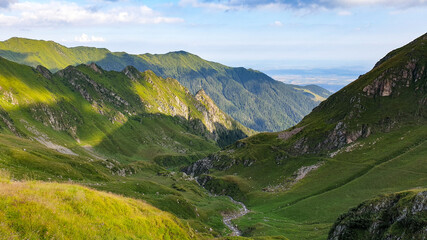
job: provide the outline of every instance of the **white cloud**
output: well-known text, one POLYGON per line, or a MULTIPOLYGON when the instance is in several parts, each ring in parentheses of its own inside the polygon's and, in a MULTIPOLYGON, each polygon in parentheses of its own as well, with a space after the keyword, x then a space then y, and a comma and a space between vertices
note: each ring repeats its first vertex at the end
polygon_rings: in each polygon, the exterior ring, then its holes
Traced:
POLYGON ((85 43, 90 42, 105 42, 105 39, 103 37, 89 36, 88 35, 83 33, 81 36, 77 36, 73 39, 77 42, 85 43))
POLYGON ((331 2, 342 6, 363 6, 382 5, 392 7, 413 7, 423 5, 427 5, 427 1, 425 0, 336 0, 331 2))
POLYGON ((162 16, 157 12, 147 6, 133 7, 112 8, 107 10, 95 10, 81 6, 75 3, 53 1, 49 3, 19 2, 13 3, 9 5, 9 11, 10 15, 0 14, 0 25, 7 26, 43 26, 68 25, 82 25, 86 26, 91 25, 118 24, 122 23, 129 24, 145 24, 174 23, 183 22, 182 18, 166 17, 162 16))
POLYGON ((258 9, 262 10, 265 9, 269 10, 273 9, 280 10, 298 9, 300 10, 304 9, 307 10, 324 9, 347 8, 366 6, 378 6, 396 8, 407 8, 421 6, 427 6, 427 0, 302 0, 266 0, 262 1, 248 0, 180 0, 180 5, 185 6, 191 6, 197 8, 205 8, 211 10, 237 10, 258 9))
POLYGON ((200 2, 197 0, 181 0, 179 3, 179 5, 183 6, 187 6, 189 5, 196 8, 204 8, 212 10, 220 10, 224 11, 231 10, 237 10, 237 8, 232 5, 226 3, 208 2, 200 2))
POLYGON ((340 12, 339 10, 337 14, 340 16, 348 16, 352 15, 352 12, 345 10, 341 10, 340 12))
POLYGON ((282 22, 278 21, 275 21, 274 24, 274 26, 280 27, 283 26, 282 22))

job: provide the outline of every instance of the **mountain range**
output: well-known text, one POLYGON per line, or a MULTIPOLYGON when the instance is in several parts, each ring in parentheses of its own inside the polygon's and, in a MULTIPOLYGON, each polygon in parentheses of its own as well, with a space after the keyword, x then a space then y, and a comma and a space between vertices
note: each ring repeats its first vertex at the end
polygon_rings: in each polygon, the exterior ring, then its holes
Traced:
MULTIPOLYGON (((262 73, 251 70, 230 68, 201 60, 196 56, 182 52, 159 55, 132 55, 87 47, 65 48, 57 43, 14 38, 4 42, 0 60, 0 223, 0 235, 37 239, 63 238, 67 239, 86 238, 113 239, 118 238, 141 239, 356 239, 364 238, 409 239, 426 237, 427 187, 427 47, 427 33, 406 45, 389 53, 375 65, 373 69, 322 102, 296 125, 282 131, 258 133, 232 118, 215 103, 215 94, 208 91, 210 84, 233 85, 239 74, 256 76, 252 82, 246 77, 239 83, 259 93, 258 98, 270 91, 280 92, 281 86, 302 89, 299 96, 321 99, 315 87, 302 88, 265 80, 270 90, 260 87, 262 73), (197 64, 210 64, 219 67, 197 87, 187 89, 179 78, 200 80, 201 67, 197 64), (153 70, 142 70, 137 66, 127 65, 128 61, 138 65, 140 58, 152 63, 153 70), (220 67, 234 78, 225 80, 219 77, 220 67), (177 79, 159 73, 163 69, 171 75, 175 68, 177 79), (194 78, 187 74, 189 69, 194 69, 194 78), (238 232, 241 236, 233 237, 227 235, 238 232), (176 68, 178 63, 185 68, 176 68)), ((296 96, 287 94, 297 102, 302 100, 296 96)))
POLYGON ((55 72, 70 65, 85 64, 93 62, 106 70, 122 71, 126 66, 133 66, 140 71, 152 70, 156 75, 166 78, 170 77, 176 79, 193 94, 202 89, 207 93, 222 110, 247 127, 259 131, 279 131, 295 125, 316 106, 330 95, 328 91, 315 85, 303 86, 290 85, 272 79, 264 73, 250 69, 229 67, 218 63, 207 61, 197 56, 184 51, 172 52, 165 54, 146 54, 134 55, 123 52, 112 52, 103 48, 80 47, 68 48, 52 41, 43 41, 20 38, 12 38, 0 43, 0 56, 13 61, 31 66, 43 65, 51 71, 55 72))

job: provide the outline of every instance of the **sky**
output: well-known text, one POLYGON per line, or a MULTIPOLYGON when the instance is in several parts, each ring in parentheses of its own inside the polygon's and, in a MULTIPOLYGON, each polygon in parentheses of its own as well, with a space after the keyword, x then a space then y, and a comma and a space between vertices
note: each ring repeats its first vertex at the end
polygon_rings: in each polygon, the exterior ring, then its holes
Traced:
POLYGON ((236 67, 245 67, 263 71, 277 80, 294 84, 318 84, 330 90, 335 91, 371 69, 375 63, 388 52, 405 44, 427 32, 427 0, 255 0, 163 0, 155 1, 133 0, 77 0, 71 1, 49 0, 45 1, 21 0, 0 0, 0 40, 5 40, 11 37, 22 37, 55 41, 66 46, 85 46, 104 47, 114 51, 124 51, 135 54, 147 53, 164 53, 180 50, 188 51, 205 59, 236 67))

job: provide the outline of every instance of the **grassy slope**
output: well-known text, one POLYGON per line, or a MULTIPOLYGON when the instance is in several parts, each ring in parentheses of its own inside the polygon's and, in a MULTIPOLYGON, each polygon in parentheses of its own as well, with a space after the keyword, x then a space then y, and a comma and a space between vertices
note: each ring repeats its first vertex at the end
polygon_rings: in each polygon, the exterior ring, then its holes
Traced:
POLYGON ((0 183, 0 230, 0 235, 6 236, 10 239, 131 239, 194 239, 197 235, 188 225, 180 221, 172 215, 161 211, 144 202, 107 193, 97 191, 77 185, 56 183, 30 182, 13 182, 2 179, 0 183))
POLYGON ((244 201, 253 212, 236 221, 247 236, 283 234, 290 239, 324 239, 335 219, 342 213, 361 202, 382 193, 389 193, 417 187, 427 187, 427 144, 426 109, 422 102, 426 97, 426 75, 423 71, 427 65, 425 59, 427 38, 423 36, 416 41, 394 52, 393 56, 324 102, 295 127, 306 126, 303 130, 286 141, 278 139, 278 133, 262 133, 240 141, 217 154, 213 163, 216 169, 211 171, 211 175, 217 177, 220 187, 231 189, 228 193, 244 201), (327 138, 329 131, 334 128, 338 121, 346 121, 348 133, 366 124, 371 127, 372 133, 369 137, 359 139, 356 144, 346 146, 334 158, 328 155, 333 151, 323 151, 323 154, 299 154, 290 148, 299 140, 305 138, 306 143, 315 146, 327 138), (376 96, 367 96, 362 92, 365 86, 373 83, 382 72, 387 72, 392 78, 405 79, 400 76, 413 59, 417 59, 414 73, 421 72, 421 79, 411 82, 410 86, 398 82, 393 89, 394 94, 386 97, 376 96), (287 190, 276 186, 285 185, 288 180, 294 178, 294 173, 303 166, 309 166, 322 162, 323 165, 287 190), (361 99, 359 106, 350 103, 357 96, 361 99), (356 109, 362 109, 359 115, 350 113, 356 109), (262 191, 266 189, 277 189, 272 192, 262 191))
POLYGON ((209 96, 217 103, 220 108, 246 126, 259 131, 278 131, 294 125, 324 98, 329 96, 329 92, 314 86, 303 87, 290 85, 275 81, 263 73, 249 69, 228 67, 220 64, 204 60, 197 56, 184 52, 176 52, 160 55, 155 54, 131 55, 124 53, 112 53, 105 49, 79 47, 75 48, 68 48, 53 42, 17 38, 13 38, 0 43, 0 55, 10 60, 34 66, 41 64, 54 71, 64 68, 68 65, 76 65, 82 63, 95 62, 105 69, 120 71, 128 65, 135 66, 139 71, 152 70, 159 76, 176 78, 194 94, 201 88, 205 89, 209 96))

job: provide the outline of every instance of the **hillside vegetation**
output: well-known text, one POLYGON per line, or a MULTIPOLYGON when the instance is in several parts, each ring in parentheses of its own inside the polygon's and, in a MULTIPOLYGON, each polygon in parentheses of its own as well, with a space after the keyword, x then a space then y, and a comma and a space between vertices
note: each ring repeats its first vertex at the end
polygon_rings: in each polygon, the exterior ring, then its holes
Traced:
POLYGON ((309 86, 305 87, 286 84, 276 81, 261 72, 250 69, 229 67, 216 63, 207 61, 195 55, 182 51, 163 54, 149 54, 133 55, 121 52, 114 53, 104 49, 82 47, 68 48, 51 41, 42 41, 18 38, 13 38, 0 43, 0 56, 16 62, 33 66, 42 65, 54 72, 71 65, 94 62, 104 69, 120 71, 130 65, 141 71, 152 70, 157 76, 175 78, 193 94, 203 88, 207 93, 221 109, 238 121, 248 127, 258 131, 279 131, 295 125, 317 105, 331 94, 328 91, 316 86, 309 86))
POLYGON ((350 208, 379 194, 396 192, 418 187, 427 187, 427 93, 427 36, 424 35, 405 46, 390 53, 369 72, 323 102, 297 125, 285 131, 274 133, 261 133, 242 140, 183 169, 188 174, 199 176, 199 182, 213 192, 232 196, 245 203, 253 212, 236 221, 246 236, 283 235, 291 239, 324 239, 336 218, 350 208))
POLYGON ((9 239, 151 239, 155 240, 162 239, 189 239, 200 238, 188 225, 182 222, 172 215, 141 201, 112 194, 93 190, 82 186, 61 183, 46 183, 33 181, 29 182, 14 182, 3 178, 0 182, 0 235, 9 239))

